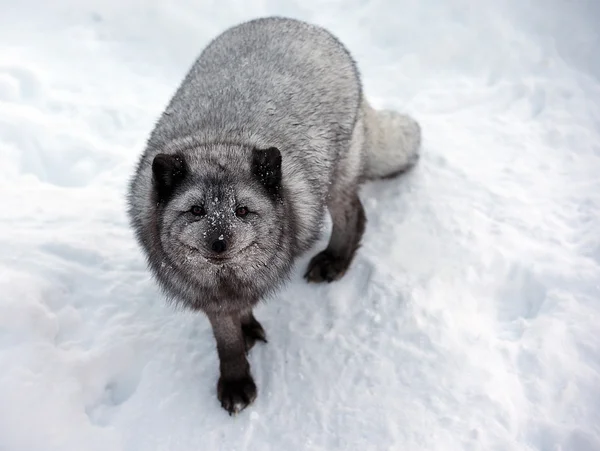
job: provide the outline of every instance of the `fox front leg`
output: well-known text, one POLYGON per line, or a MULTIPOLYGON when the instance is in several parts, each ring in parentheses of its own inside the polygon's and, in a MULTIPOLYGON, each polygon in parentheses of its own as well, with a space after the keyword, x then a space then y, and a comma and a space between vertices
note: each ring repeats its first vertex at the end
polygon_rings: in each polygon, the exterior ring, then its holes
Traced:
POLYGON ((220 375, 217 387, 217 395, 222 407, 232 415, 240 412, 254 401, 257 395, 257 389, 250 372, 250 366, 246 356, 246 344, 243 332, 241 319, 239 314, 226 313, 224 314, 208 315, 216 341, 220 367, 220 375))

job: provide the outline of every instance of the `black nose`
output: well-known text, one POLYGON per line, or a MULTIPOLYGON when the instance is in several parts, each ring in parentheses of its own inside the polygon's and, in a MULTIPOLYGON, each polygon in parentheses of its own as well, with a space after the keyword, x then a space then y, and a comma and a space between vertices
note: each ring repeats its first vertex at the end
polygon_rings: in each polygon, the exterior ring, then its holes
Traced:
POLYGON ((225 240, 220 239, 222 240, 217 240, 212 243, 211 247, 213 251, 217 253, 221 253, 225 251, 227 247, 225 240))

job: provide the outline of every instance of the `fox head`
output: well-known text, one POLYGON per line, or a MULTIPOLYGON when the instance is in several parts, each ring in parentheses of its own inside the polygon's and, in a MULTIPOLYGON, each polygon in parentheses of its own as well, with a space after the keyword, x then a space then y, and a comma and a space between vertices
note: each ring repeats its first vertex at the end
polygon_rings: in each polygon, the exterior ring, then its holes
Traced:
POLYGON ((282 182, 282 157, 278 148, 254 149, 219 144, 200 151, 168 154, 164 153, 157 154, 152 161, 153 194, 157 207, 157 228, 161 247, 170 264, 207 283, 212 274, 242 273, 251 274, 253 269, 263 268, 273 263, 277 255, 286 227, 282 182))

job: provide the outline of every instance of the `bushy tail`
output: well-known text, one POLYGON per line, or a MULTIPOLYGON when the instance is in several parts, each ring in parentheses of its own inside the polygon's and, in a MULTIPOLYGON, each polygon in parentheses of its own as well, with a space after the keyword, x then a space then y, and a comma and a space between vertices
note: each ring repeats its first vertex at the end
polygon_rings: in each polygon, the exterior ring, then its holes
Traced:
POLYGON ((367 156, 365 171, 365 177, 369 179, 391 178, 411 168, 418 161, 421 141, 421 129, 418 123, 411 117, 391 110, 375 110, 367 102, 363 100, 363 119, 366 125, 365 145, 367 156))

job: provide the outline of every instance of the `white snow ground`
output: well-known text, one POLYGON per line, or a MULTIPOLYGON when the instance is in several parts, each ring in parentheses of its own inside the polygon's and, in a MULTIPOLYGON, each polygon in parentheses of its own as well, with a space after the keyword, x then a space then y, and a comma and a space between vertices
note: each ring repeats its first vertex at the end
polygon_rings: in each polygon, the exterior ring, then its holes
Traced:
POLYGON ((0 354, 0 451, 293 450, 487 450, 599 451, 600 444, 600 5, 592 0, 559 1, 433 0, 310 1, 304 0, 60 1, 0 0, 0 354), (356 263, 341 282, 323 287, 308 286, 299 277, 310 255, 298 265, 291 285, 256 313, 268 332, 270 343, 252 350, 251 361, 260 392, 255 405, 231 419, 215 400, 217 361, 209 325, 203 316, 177 311, 165 304, 150 276, 125 218, 124 193, 133 165, 156 118, 202 47, 224 28, 253 17, 283 13, 327 26, 350 47, 364 76, 366 92, 377 106, 391 106, 413 114, 422 124, 425 139, 422 159, 416 171, 403 179, 374 183, 363 190, 369 223, 356 263))

